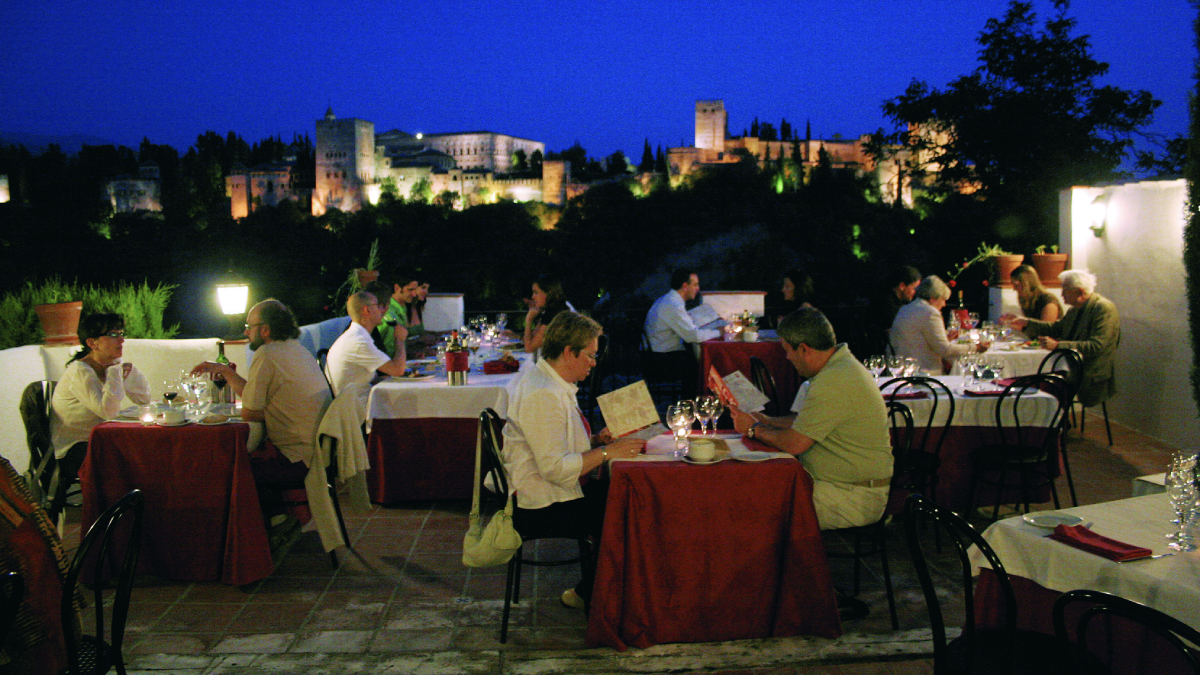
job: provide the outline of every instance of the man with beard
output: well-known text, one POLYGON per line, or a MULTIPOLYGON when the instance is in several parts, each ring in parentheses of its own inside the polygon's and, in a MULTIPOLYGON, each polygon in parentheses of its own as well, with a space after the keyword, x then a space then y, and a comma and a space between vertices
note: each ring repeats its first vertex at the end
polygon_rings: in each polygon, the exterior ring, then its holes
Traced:
POLYGON ((331 397, 330 388, 315 358, 297 341, 300 333, 293 313, 279 300, 269 299, 256 304, 248 313, 244 332, 255 355, 246 377, 241 377, 231 365, 206 362, 195 367, 191 373, 222 377, 242 400, 241 418, 245 421, 256 421, 265 423, 265 440, 260 449, 252 449, 252 467, 257 481, 284 482, 303 479, 314 454, 314 443, 318 426, 331 397))

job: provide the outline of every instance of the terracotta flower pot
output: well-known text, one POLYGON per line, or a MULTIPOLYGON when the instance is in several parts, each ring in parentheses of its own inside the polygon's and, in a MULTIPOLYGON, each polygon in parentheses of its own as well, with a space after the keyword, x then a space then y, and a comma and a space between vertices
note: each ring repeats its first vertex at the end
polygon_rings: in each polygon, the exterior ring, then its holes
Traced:
POLYGON ((997 283, 999 287, 1007 288, 1011 288, 1010 274, 1024 261, 1024 254, 1014 254, 1012 255, 1004 255, 992 256, 996 267, 997 283))
POLYGON ((36 305, 34 309, 38 316, 42 327, 46 344, 78 344, 77 330, 82 310, 82 300, 72 302, 36 305))
POLYGON ((367 270, 359 268, 355 270, 360 288, 366 287, 367 285, 376 281, 379 275, 379 271, 373 270, 367 270))
POLYGON ((1031 255, 1031 264, 1036 270, 1043 285, 1049 287, 1059 287, 1061 283, 1058 275, 1065 270, 1068 259, 1067 253, 1036 253, 1031 255))

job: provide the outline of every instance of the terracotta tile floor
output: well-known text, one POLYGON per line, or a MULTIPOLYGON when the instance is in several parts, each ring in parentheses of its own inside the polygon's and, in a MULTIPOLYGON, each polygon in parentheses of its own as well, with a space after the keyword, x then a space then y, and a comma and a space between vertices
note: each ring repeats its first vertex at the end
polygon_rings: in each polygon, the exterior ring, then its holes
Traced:
MULTIPOLYGON (((469 503, 436 502, 373 508, 366 514, 347 514, 355 552, 340 551, 341 566, 334 571, 314 532, 303 533, 291 546, 277 554, 277 569, 270 578, 240 588, 214 583, 177 583, 153 578, 141 579, 133 594, 125 648, 131 672, 228 673, 285 672, 560 673, 671 672, 876 675, 932 673, 924 601, 897 528, 891 534, 894 579, 902 631, 891 633, 879 571, 868 563, 862 597, 874 611, 866 618, 845 623, 846 634, 837 641, 791 638, 694 645, 666 645, 620 653, 611 649, 584 649, 584 614, 562 607, 557 596, 576 581, 572 568, 527 569, 523 576, 521 605, 514 608, 508 645, 497 642, 504 583, 503 569, 475 570, 461 566, 460 549, 469 503)), ((1133 476, 1164 471, 1172 448, 1147 437, 1114 425, 1115 446, 1106 447, 1102 418, 1088 420, 1086 440, 1073 436, 1070 453, 1080 504, 1128 497, 1133 476)), ((849 587, 850 562, 834 560, 835 584, 849 587)), ((78 545, 78 522, 67 530, 68 546, 78 545)), ((1065 481, 1059 480, 1060 492, 1066 500, 1065 481)), ((830 539, 829 547, 845 544, 830 539)))

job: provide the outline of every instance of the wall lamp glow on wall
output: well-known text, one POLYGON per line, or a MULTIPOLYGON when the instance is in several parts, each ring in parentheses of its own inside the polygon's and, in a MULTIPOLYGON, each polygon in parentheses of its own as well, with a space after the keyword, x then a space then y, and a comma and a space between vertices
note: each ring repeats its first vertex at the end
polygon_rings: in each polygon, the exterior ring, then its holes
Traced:
POLYGON ((1090 209, 1091 223, 1088 227, 1097 238, 1102 238, 1107 225, 1109 194, 1106 192, 1095 198, 1090 205, 1090 209))

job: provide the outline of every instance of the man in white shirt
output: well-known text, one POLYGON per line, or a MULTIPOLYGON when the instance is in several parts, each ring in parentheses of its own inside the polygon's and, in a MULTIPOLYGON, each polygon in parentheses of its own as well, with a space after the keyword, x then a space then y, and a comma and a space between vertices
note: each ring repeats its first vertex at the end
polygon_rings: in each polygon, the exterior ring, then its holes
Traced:
POLYGON ((698 346, 700 342, 720 337, 720 330, 698 328, 686 309, 686 302, 697 298, 700 288, 698 275, 686 267, 674 271, 671 280, 672 289, 657 300, 648 313, 644 327, 644 332, 650 351, 647 355, 648 365, 659 378, 665 380, 678 380, 681 385, 683 398, 693 398, 698 376, 698 346))
POLYGON ((371 292, 361 291, 351 295, 347 302, 347 309, 352 321, 349 327, 331 346, 326 358, 326 373, 335 396, 347 385, 353 383, 370 383, 377 371, 396 376, 403 375, 406 367, 406 353, 404 341, 407 336, 407 329, 400 325, 395 326, 396 355, 391 358, 376 346, 370 332, 382 322, 386 307, 371 292))

